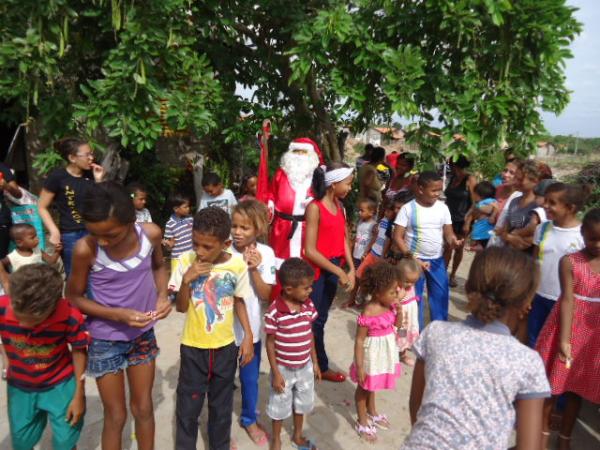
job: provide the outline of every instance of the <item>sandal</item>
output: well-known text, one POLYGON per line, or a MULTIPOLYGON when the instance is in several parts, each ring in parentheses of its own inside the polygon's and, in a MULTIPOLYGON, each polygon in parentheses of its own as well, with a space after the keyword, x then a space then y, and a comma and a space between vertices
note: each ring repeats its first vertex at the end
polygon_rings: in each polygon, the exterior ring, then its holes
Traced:
POLYGON ((385 414, 381 414, 373 416, 369 414, 368 415, 369 418, 375 426, 381 429, 385 430, 389 430, 391 426, 390 422, 385 414))
POLYGON ((356 422, 354 427, 360 438, 365 440, 365 441, 373 443, 377 440, 377 432, 376 428, 372 425, 368 425, 364 426, 357 422, 356 422))
POLYGON ((305 444, 304 445, 295 443, 292 439, 291 444, 292 448, 294 448, 298 450, 318 450, 315 444, 309 439, 307 439, 305 444))
POLYGON ((243 427, 251 440, 254 444, 258 446, 263 446, 269 443, 269 437, 265 430, 256 424, 256 428, 253 432, 247 427, 243 427))

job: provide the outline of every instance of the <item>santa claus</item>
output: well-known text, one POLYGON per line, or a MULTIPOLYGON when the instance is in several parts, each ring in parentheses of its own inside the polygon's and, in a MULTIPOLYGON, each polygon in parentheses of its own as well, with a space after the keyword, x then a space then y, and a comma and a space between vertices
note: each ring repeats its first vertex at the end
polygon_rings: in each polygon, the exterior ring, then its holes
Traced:
POLYGON ((311 185, 314 170, 323 162, 322 154, 317 144, 309 138, 300 138, 291 142, 286 153, 282 157, 280 165, 272 180, 268 195, 267 203, 273 216, 269 243, 274 250, 278 269, 282 262, 291 257, 301 257, 304 238, 305 221, 304 216, 307 205, 312 200, 311 185))

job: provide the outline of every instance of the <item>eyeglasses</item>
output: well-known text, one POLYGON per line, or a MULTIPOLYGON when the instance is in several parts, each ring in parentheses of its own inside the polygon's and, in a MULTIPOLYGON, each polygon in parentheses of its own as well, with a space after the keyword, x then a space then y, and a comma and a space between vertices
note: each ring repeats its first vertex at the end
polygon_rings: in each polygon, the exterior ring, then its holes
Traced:
POLYGON ((80 154, 76 154, 75 156, 85 158, 94 158, 94 153, 84 153, 80 154))

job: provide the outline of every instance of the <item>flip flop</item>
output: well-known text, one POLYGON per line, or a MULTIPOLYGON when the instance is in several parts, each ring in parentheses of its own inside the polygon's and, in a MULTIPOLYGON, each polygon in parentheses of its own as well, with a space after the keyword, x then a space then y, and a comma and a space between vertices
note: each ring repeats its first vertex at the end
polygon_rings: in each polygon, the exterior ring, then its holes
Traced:
POLYGON ((390 422, 385 414, 381 414, 374 416, 373 416, 369 414, 368 416, 369 418, 375 426, 383 430, 389 430, 391 426, 390 422))
POLYGON ((356 421, 354 428, 357 433, 361 439, 373 444, 377 439, 377 432, 376 428, 372 425, 368 425, 364 426, 357 422, 356 421))
POLYGON ((291 440, 291 444, 292 448, 294 448, 298 450, 318 450, 315 444, 309 439, 307 439, 306 443, 307 444, 303 445, 298 444, 291 440))

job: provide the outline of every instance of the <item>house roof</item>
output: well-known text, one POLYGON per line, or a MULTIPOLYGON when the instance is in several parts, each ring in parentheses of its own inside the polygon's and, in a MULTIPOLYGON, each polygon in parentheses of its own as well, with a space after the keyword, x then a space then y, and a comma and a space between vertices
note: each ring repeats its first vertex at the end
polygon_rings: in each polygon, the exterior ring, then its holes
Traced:
POLYGON ((372 128, 382 134, 390 135, 393 139, 398 139, 396 140, 404 139, 404 132, 401 130, 396 128, 384 127, 374 127, 372 128))

